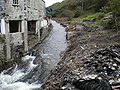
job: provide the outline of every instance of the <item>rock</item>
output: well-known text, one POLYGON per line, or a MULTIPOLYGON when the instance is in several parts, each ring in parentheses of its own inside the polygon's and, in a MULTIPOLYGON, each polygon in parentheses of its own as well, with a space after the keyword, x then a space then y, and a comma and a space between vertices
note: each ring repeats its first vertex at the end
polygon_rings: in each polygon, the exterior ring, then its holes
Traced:
POLYGON ((84 26, 80 25, 76 25, 76 27, 75 27, 77 31, 82 30, 84 30, 84 26))
POLYGON ((62 27, 67 27, 68 24, 66 23, 60 23, 60 25, 64 26, 62 27))
POLYGON ((71 32, 67 32, 66 37, 67 41, 68 40, 75 35, 74 32, 70 31, 71 32))
POLYGON ((92 79, 90 80, 86 80, 82 81, 78 80, 73 82, 73 85, 80 90, 113 90, 111 86, 108 81, 104 80, 100 79, 102 80, 96 79, 92 79))
POLYGON ((119 90, 120 88, 120 81, 116 81, 118 82, 114 82, 113 81, 112 86, 115 90, 119 90))
POLYGON ((116 57, 117 58, 113 58, 117 61, 120 62, 120 59, 116 57))
POLYGON ((69 23, 66 28, 66 31, 70 32, 68 31, 74 31, 76 28, 75 24, 69 23))

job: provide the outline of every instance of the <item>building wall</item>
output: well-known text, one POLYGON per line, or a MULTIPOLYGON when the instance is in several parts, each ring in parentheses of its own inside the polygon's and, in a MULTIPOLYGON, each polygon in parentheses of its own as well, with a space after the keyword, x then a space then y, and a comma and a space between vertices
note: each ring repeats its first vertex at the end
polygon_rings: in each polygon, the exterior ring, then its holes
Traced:
POLYGON ((24 10, 23 12, 24 8, 24 0, 17 0, 19 1, 18 4, 14 4, 13 1, 14 0, 7 0, 7 2, 5 4, 6 10, 5 8, 5 13, 7 17, 8 20, 20 20, 24 19, 24 10))
POLYGON ((26 19, 29 20, 37 20, 41 17, 44 17, 45 15, 45 2, 42 0, 17 0, 19 1, 18 4, 14 4, 13 1, 15 0, 7 0, 7 2, 5 4, 6 9, 5 12, 8 16, 8 20, 23 20, 25 17, 26 15, 26 19))
POLYGON ((23 34, 25 33, 19 32, 11 34, 10 35, 10 43, 14 45, 15 46, 23 45, 24 39, 22 38, 24 38, 23 34))
POLYGON ((4 11, 5 10, 4 3, 5 5, 5 1, 4 0, 0 0, 0 12, 4 11))
POLYGON ((4 52, 5 40, 5 35, 0 34, 0 56, 1 54, 3 59, 4 58, 3 55, 4 57, 4 52))
POLYGON ((0 9, 1 10, 0 13, 0 21, 2 21, 2 28, 0 25, 0 27, 2 30, 2 32, 0 32, 0 67, 2 66, 1 64, 1 60, 4 62, 8 62, 11 60, 17 60, 30 50, 37 44, 41 42, 48 34, 50 30, 49 29, 48 24, 44 24, 44 26, 42 26, 43 20, 44 22, 44 18, 46 15, 45 6, 45 2, 42 0, 18 0, 19 2, 15 4, 16 3, 13 3, 14 0, 0 0, 0 7, 4 7, 4 11, 3 9, 0 9), (30 32, 29 30, 30 28, 30 32), (2 4, 1 2, 2 1, 2 4))
POLYGON ((5 35, 1 34, 0 35, 0 70, 2 70, 3 60, 4 60, 6 55, 5 50, 6 52, 5 47, 5 43, 6 45, 5 40, 5 35))

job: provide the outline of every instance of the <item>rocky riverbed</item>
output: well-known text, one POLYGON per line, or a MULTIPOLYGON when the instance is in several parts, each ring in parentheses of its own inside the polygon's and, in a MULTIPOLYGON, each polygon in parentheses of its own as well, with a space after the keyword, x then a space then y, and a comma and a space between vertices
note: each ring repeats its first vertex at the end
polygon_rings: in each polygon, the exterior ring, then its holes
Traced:
MULTIPOLYGON (((119 82, 120 80, 120 33, 114 30, 107 30, 96 28, 91 28, 87 27, 87 28, 82 24, 78 24, 80 28, 79 29, 67 32, 67 35, 69 35, 68 42, 68 47, 64 55, 61 60, 58 64, 50 73, 48 79, 44 85, 42 86, 41 90, 112 90, 111 85, 113 82, 119 82)), ((118 89, 117 89, 115 90, 120 90, 118 89)))

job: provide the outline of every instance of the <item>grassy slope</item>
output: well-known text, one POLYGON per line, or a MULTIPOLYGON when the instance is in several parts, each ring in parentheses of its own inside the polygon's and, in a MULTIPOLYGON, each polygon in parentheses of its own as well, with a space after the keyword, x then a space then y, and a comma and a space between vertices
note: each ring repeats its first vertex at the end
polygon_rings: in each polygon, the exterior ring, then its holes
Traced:
POLYGON ((65 17, 72 18, 72 22, 80 22, 82 20, 91 20, 89 21, 104 23, 105 26, 103 27, 108 28, 112 28, 116 29, 116 28, 120 27, 119 21, 120 21, 119 13, 116 13, 120 11, 120 1, 118 0, 111 0, 111 2, 108 0, 64 0, 63 2, 54 4, 51 6, 50 6, 53 10, 53 16, 62 18, 65 17), (109 16, 112 11, 113 17, 107 20, 108 19, 104 20, 103 21, 104 17, 105 17, 109 16), (116 7, 116 9, 113 8, 116 7), (117 7, 115 6, 118 5, 117 7), (113 22, 108 22, 111 21, 113 22))

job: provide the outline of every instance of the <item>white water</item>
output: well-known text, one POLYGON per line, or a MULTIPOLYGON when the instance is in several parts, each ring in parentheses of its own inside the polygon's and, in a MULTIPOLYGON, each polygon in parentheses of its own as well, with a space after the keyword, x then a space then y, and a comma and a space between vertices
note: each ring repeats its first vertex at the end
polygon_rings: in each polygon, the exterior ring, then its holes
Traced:
POLYGON ((19 68, 17 64, 10 74, 6 74, 7 71, 8 73, 9 69, 4 71, 0 74, 0 90, 32 90, 38 88, 40 88, 41 85, 33 84, 35 83, 30 84, 23 82, 17 82, 18 80, 22 78, 26 75, 38 65, 33 64, 33 62, 35 58, 34 56, 30 56, 26 55, 28 56, 23 57, 22 61, 24 62, 28 62, 28 66, 26 67, 28 67, 26 71, 25 72, 24 67, 20 69, 19 68))
POLYGON ((0 90, 32 90, 38 88, 40 88, 40 85, 29 84, 21 82, 15 82, 17 83, 10 84, 3 86, 0 90))

